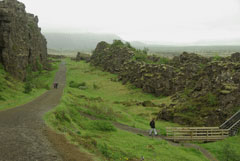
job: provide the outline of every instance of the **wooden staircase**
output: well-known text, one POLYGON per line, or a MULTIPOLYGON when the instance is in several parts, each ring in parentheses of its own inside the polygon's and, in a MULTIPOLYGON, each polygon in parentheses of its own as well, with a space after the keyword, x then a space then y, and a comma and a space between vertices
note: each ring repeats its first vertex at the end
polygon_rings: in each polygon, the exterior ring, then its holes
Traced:
POLYGON ((229 131, 229 135, 232 136, 236 135, 238 133, 240 126, 240 110, 237 112, 231 117, 222 124, 219 128, 222 129, 228 129, 229 131))

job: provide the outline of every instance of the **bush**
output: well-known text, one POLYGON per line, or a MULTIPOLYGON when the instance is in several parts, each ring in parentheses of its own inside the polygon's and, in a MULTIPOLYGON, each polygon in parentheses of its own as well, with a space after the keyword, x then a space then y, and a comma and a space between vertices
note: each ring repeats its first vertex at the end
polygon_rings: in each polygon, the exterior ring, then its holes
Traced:
POLYGON ((127 42, 125 43, 126 47, 131 48, 133 48, 129 42, 127 42))
POLYGON ((29 94, 32 90, 32 86, 31 82, 27 81, 24 86, 24 93, 29 94))
POLYGON ((2 96, 0 94, 0 101, 5 101, 6 99, 2 96))
POLYGON ((97 89, 101 88, 99 86, 94 83, 93 84, 93 89, 97 90, 97 89))
POLYGON ((107 121, 101 120, 96 120, 98 121, 94 121, 93 124, 93 128, 96 130, 108 132, 112 131, 116 131, 116 128, 112 125, 113 124, 107 121))
POLYGON ((208 103, 212 106, 216 106, 218 104, 217 99, 217 98, 214 94, 210 93, 208 93, 207 99, 208 103))
POLYGON ((170 61, 168 58, 164 57, 160 57, 160 60, 159 58, 158 64, 169 64, 169 60, 170 61))
POLYGON ((135 52, 134 58, 136 61, 140 61, 145 62, 147 61, 147 55, 143 53, 139 50, 137 50, 136 54, 135 52))
POLYGON ((147 55, 149 51, 149 49, 145 47, 144 47, 143 51, 142 49, 143 54, 147 55))
POLYGON ((108 104, 102 103, 93 103, 95 101, 91 100, 92 103, 87 104, 85 106, 89 108, 88 114, 95 116, 95 117, 107 120, 116 120, 117 115, 118 116, 108 104))
POLYGON ((215 61, 220 61, 222 57, 217 54, 213 57, 214 62, 215 61))
POLYGON ((105 143, 103 144, 99 144, 98 147, 99 150, 105 157, 110 158, 112 157, 111 153, 112 154, 111 152, 105 143))
POLYGON ((112 46, 118 47, 119 45, 119 47, 124 46, 124 43, 120 40, 113 40, 113 42, 112 46))
POLYGON ((37 83, 35 80, 34 85, 34 87, 38 89, 44 89, 49 90, 50 88, 48 84, 43 82, 38 81, 37 83))
POLYGON ((38 59, 36 63, 37 64, 37 68, 39 72, 39 74, 41 74, 43 70, 43 66, 38 59))
POLYGON ((239 161, 240 155, 238 154, 237 150, 235 150, 232 146, 231 148, 230 144, 226 144, 222 149, 222 152, 223 156, 222 160, 227 161, 239 161))
POLYGON ((69 86, 69 87, 73 88, 86 89, 87 88, 86 83, 87 82, 76 83, 78 82, 70 81, 69 86))
POLYGON ((55 118, 61 122, 67 121, 65 122, 71 122, 71 121, 68 117, 65 111, 62 111, 58 110, 60 111, 55 111, 54 114, 55 114, 55 118))

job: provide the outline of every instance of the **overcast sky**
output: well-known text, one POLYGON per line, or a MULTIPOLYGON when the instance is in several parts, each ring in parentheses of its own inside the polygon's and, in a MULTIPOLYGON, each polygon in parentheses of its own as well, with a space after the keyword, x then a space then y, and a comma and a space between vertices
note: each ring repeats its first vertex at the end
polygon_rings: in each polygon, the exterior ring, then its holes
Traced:
POLYGON ((109 33, 113 33, 118 35, 127 41, 140 40, 163 43, 191 43, 200 41, 231 40, 240 40, 240 0, 19 0, 26 5, 27 12, 33 13, 39 17, 39 25, 44 32, 86 32, 109 33))

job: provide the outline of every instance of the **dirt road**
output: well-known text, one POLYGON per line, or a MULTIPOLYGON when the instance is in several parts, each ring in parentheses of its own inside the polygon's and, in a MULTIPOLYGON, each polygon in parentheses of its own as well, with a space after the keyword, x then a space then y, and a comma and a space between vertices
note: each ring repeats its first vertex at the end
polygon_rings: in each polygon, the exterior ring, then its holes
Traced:
POLYGON ((39 97, 35 100, 27 104, 5 111, 0 112, 0 161, 59 161, 63 160, 70 161, 70 160, 75 161, 81 160, 86 161, 92 160, 86 154, 79 152, 77 148, 73 145, 67 143, 66 139, 62 136, 55 133, 46 127, 42 118, 45 113, 55 107, 59 102, 62 95, 63 89, 65 84, 66 76, 66 68, 64 62, 60 66, 55 78, 55 81, 59 83, 58 89, 52 89, 47 92, 39 97))

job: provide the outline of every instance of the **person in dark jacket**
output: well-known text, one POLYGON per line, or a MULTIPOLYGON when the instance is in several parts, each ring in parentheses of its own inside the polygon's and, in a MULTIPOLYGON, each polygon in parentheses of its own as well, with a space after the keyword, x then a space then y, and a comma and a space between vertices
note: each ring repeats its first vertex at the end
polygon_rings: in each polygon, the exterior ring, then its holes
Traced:
POLYGON ((58 83, 56 82, 55 81, 53 85, 55 90, 56 89, 58 88, 58 83))
POLYGON ((150 123, 150 126, 151 128, 149 132, 149 136, 153 135, 152 134, 153 131, 156 137, 157 133, 155 126, 155 121, 154 117, 150 123))

